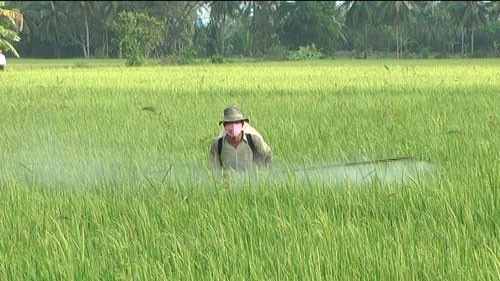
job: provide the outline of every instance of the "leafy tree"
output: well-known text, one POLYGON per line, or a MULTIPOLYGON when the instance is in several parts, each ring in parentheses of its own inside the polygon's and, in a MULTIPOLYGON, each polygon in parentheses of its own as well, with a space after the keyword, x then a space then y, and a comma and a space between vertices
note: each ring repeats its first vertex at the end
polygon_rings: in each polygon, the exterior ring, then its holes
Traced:
POLYGON ((118 44, 124 44, 125 48, 125 57, 129 66, 139 66, 144 64, 144 56, 147 56, 151 50, 161 44, 163 39, 163 24, 154 18, 144 13, 130 12, 122 12, 118 14, 118 18, 113 24, 118 40, 118 44))
POLYGON ((500 21, 500 2, 489 2, 489 7, 490 5, 489 12, 490 10, 489 17, 491 22, 500 21))
POLYGON ((284 43, 293 49, 297 49, 301 46, 308 46, 314 44, 321 50, 331 54, 336 48, 340 41, 345 42, 346 40, 343 29, 343 24, 337 19, 341 11, 337 7, 335 2, 327 1, 316 2, 298 1, 297 2, 280 5, 280 9, 283 17, 283 25, 282 38, 284 43))
POLYGON ((482 50, 484 55, 486 53, 491 53, 496 56, 500 56, 500 21, 493 21, 488 23, 476 32, 475 40, 479 47, 477 50, 482 50))

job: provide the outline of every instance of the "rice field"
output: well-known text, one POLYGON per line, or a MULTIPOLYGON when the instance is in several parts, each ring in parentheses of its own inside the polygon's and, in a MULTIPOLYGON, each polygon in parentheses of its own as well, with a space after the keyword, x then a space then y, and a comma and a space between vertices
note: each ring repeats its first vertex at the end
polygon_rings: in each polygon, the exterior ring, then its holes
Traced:
MULTIPOLYGON (((0 280, 496 280, 500 280, 500 60, 465 60, 327 60, 304 62, 268 62, 215 65, 124 67, 122 61, 52 61, 12 60, 0 77, 0 280), (271 147, 276 160, 274 170, 234 181, 214 176, 207 165, 209 146, 219 133, 223 109, 232 103, 240 106, 271 147), (377 180, 362 185, 355 182, 306 181, 282 172, 292 169, 396 157, 410 157, 433 166, 432 174, 401 183, 377 180)), ((334 173, 325 168, 322 175, 334 173)))

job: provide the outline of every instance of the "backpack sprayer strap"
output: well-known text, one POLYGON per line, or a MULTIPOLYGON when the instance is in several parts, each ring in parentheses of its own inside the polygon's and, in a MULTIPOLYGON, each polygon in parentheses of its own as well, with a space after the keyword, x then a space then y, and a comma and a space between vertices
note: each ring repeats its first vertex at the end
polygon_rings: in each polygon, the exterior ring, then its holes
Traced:
POLYGON ((223 142, 223 138, 225 137, 220 137, 218 140, 217 151, 219 160, 221 167, 223 167, 223 163, 221 157, 222 148, 223 142))
MULTIPOLYGON (((253 155, 253 159, 254 161, 257 160, 258 155, 254 145, 253 140, 251 134, 248 134, 247 132, 246 136, 248 144, 250 147, 253 155)), ((221 157, 222 148, 223 144, 224 137, 220 137, 218 140, 217 148, 218 156, 221 167, 223 167, 223 163, 221 157)))

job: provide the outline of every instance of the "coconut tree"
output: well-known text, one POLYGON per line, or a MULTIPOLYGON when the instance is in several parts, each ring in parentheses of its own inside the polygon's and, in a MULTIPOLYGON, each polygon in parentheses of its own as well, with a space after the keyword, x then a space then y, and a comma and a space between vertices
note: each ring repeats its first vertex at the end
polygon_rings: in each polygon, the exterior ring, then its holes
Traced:
POLYGON ((67 24, 68 19, 66 15, 62 10, 61 5, 65 4, 61 2, 47 1, 38 3, 40 2, 30 2, 34 5, 39 5, 41 6, 31 7, 34 10, 38 10, 38 16, 39 24, 37 28, 41 39, 50 43, 54 43, 56 47, 55 50, 57 57, 60 58, 60 52, 62 40, 62 27, 67 24))
POLYGON ((152 1, 144 3, 144 10, 150 15, 162 21, 165 27, 164 42, 163 50, 167 53, 172 53, 177 51, 181 51, 185 48, 193 45, 193 39, 195 31, 195 25, 192 24, 197 19, 197 10, 204 5, 204 1, 172 1, 168 2, 152 1))
POLYGON ((225 40, 229 35, 229 29, 230 23, 239 10, 239 2, 235 1, 212 1, 210 4, 210 24, 214 30, 216 35, 215 40, 217 44, 218 53, 223 57, 225 53, 225 40))
POLYGON ((94 1, 66 1, 60 3, 65 3, 64 7, 64 11, 68 17, 69 24, 65 26, 66 28, 67 34, 71 41, 73 43, 81 47, 85 58, 90 58, 90 33, 91 29, 90 24, 91 24, 90 20, 94 12, 95 7, 98 2, 94 1))
POLYGON ((6 18, 11 23, 14 28, 14 30, 9 29, 0 23, 0 48, 3 50, 11 50, 16 57, 20 57, 17 51, 13 46, 11 42, 19 41, 20 38, 15 30, 22 32, 24 19, 23 15, 19 12, 14 10, 4 9, 0 8, 0 17, 6 18))
POLYGON ((463 24, 462 19, 465 9, 465 2, 463 1, 451 1, 447 2, 442 2, 446 5, 446 9, 450 15, 451 21, 453 25, 459 28, 461 32, 461 49, 462 57, 465 53, 464 43, 465 33, 465 29, 463 24))
POLYGON ((272 44, 277 44, 279 17, 279 13, 277 12, 281 3, 280 1, 245 1, 245 5, 242 5, 242 20, 241 31, 245 34, 246 40, 245 53, 254 56, 262 55, 274 45, 272 44))
POLYGON ((466 30, 471 30, 471 57, 474 52, 474 36, 475 30, 487 22, 487 14, 488 12, 485 6, 483 1, 450 1, 447 8, 450 14, 453 23, 459 26, 462 30, 462 54, 465 54, 464 47, 464 35, 466 30))
POLYGON ((400 33, 401 27, 405 25, 409 22, 413 12, 417 6, 413 2, 415 1, 379 1, 380 12, 383 19, 386 23, 394 27, 396 32, 396 43, 397 47, 396 54, 396 58, 399 59, 400 58, 401 44, 400 33))
POLYGON ((342 5, 346 8, 345 21, 346 25, 352 28, 364 31, 364 58, 367 59, 367 45, 368 29, 369 25, 373 23, 373 13, 375 5, 373 4, 376 2, 368 1, 345 1, 342 5))
POLYGON ((485 6, 483 1, 465 1, 465 10, 462 19, 464 27, 471 31, 471 57, 474 53, 474 34, 477 29, 482 26, 486 24, 487 20, 487 14, 488 12, 485 6))
POLYGON ((109 34, 113 20, 116 18, 118 11, 120 3, 119 1, 97 1, 92 3, 94 6, 96 12, 92 13, 93 19, 97 24, 97 29, 102 35, 102 54, 107 57, 109 56, 109 34))

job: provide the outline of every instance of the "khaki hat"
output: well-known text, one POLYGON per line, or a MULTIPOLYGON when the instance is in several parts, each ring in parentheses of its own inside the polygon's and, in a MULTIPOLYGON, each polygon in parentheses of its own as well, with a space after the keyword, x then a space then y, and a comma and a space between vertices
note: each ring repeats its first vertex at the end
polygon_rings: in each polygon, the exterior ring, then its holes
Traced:
POLYGON ((248 118, 244 117, 240 108, 236 106, 230 106, 225 109, 224 110, 224 120, 220 121, 219 124, 219 125, 225 122, 231 122, 244 121, 248 122, 249 120, 248 118))

